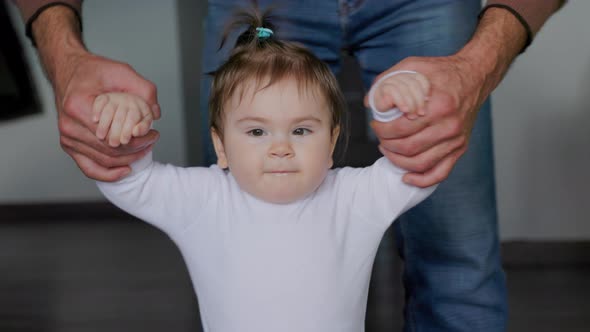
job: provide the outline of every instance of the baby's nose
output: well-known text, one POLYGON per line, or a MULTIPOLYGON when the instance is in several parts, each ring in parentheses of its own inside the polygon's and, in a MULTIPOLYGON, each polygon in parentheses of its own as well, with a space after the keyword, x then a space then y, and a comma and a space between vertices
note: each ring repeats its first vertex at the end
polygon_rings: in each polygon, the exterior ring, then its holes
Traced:
POLYGON ((275 142, 271 147, 269 153, 270 151, 271 156, 281 158, 290 157, 294 155, 294 151, 292 148, 290 143, 286 140, 282 140, 275 142))

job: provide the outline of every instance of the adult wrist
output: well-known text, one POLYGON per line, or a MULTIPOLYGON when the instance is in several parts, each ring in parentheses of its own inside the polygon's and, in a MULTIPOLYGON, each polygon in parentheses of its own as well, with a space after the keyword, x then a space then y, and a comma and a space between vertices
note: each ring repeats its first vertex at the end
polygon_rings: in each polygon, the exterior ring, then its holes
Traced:
POLYGON ((526 38, 525 43, 521 49, 519 53, 523 53, 528 47, 532 42, 534 35, 530 25, 522 15, 512 7, 505 4, 501 4, 488 4, 483 8, 477 18, 480 19, 485 15, 486 11, 492 8, 497 8, 502 9, 507 11, 515 17, 519 22, 525 30, 526 34, 526 38))
POLYGON ((565 4, 566 0, 491 0, 487 0, 486 5, 481 12, 480 16, 484 14, 489 8, 501 8, 514 15, 527 31, 527 41, 521 51, 521 53, 525 51, 526 47, 530 45, 536 35, 550 16, 560 9, 565 4))
POLYGON ((77 56, 87 54, 88 52, 83 44, 79 22, 74 11, 65 6, 52 6, 41 12, 33 22, 31 28, 36 41, 39 54, 49 79, 54 85, 59 78, 60 74, 66 71, 71 65, 72 56, 77 56))
POLYGON ((24 11, 23 15, 27 15, 25 23, 25 33, 27 37, 31 40, 32 44, 36 47, 37 45, 35 37, 32 26, 41 15, 46 11, 53 7, 60 6, 68 9, 72 11, 75 16, 77 20, 79 30, 82 31, 82 22, 80 12, 80 3, 75 2, 57 1, 51 1, 44 4, 38 4, 38 9, 33 6, 34 10, 33 12, 26 13, 26 10, 21 8, 22 11, 24 11))
POLYGON ((477 28, 472 39, 455 55, 469 65, 469 69, 473 71, 478 78, 484 81, 484 88, 490 92, 499 84, 511 64, 518 55, 526 43, 527 37, 527 32, 525 28, 513 14, 502 8, 492 7, 485 11, 481 17, 477 28))

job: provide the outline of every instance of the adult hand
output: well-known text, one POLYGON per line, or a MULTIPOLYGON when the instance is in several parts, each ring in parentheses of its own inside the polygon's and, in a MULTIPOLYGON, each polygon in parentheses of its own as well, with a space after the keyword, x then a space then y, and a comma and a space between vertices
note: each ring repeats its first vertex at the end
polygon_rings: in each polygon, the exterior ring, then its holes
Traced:
MULTIPOLYGON (((466 59, 458 55, 444 57, 408 57, 377 77, 376 80, 387 73, 396 70, 414 70, 427 77, 431 85, 431 93, 425 107, 426 115, 413 120, 403 117, 390 122, 380 122, 372 121, 371 125, 380 141, 380 150, 392 163, 408 171, 403 180, 407 183, 421 187, 428 187, 446 179, 457 161, 466 150, 478 110, 489 94, 483 75, 466 59)), ((376 95, 375 102, 378 109, 389 109, 393 105, 388 105, 386 100, 381 100, 376 95)), ((364 105, 368 105, 366 97, 364 105)))
POLYGON ((144 156, 159 137, 159 133, 152 129, 146 136, 134 138, 128 144, 114 148, 109 146, 106 140, 99 140, 95 134, 97 123, 92 122, 92 107, 95 97, 101 93, 118 91, 135 94, 144 99, 151 106, 155 120, 160 117, 160 111, 157 100, 155 85, 142 77, 128 65, 92 54, 84 50, 70 54, 63 60, 62 69, 55 73, 53 82, 58 116, 58 126, 60 134, 60 143, 64 151, 71 156, 85 175, 90 178, 101 181, 115 181, 120 179, 130 172, 130 164, 144 156))
MULTIPOLYGON (((82 41, 80 23, 73 7, 57 5, 45 8, 31 24, 32 36, 36 42, 38 52, 47 76, 53 86, 58 115, 58 124, 61 146, 74 160, 85 175, 93 179, 104 181, 116 181, 131 171, 129 164, 145 155, 158 138, 159 134, 152 130, 146 136, 133 139, 129 144, 115 148, 98 139, 95 135, 97 124, 92 121, 92 106, 96 95, 107 92, 128 92, 137 95, 145 100, 152 109, 155 120, 161 117, 154 84, 144 79, 128 65, 110 60, 88 52, 82 41)), ((19 1, 19 8, 26 14, 24 1, 19 1)))
MULTIPOLYGON (((455 55, 444 57, 408 57, 375 79, 393 70, 414 70, 424 75, 430 80, 431 92, 426 107, 426 115, 413 120, 403 117, 388 123, 378 123, 374 121, 371 124, 381 142, 380 149, 385 156, 396 165, 409 171, 404 177, 404 182, 421 187, 426 187, 437 183, 447 178, 456 162, 467 149, 470 136, 479 108, 502 79, 513 61, 525 45, 527 40, 527 32, 521 22, 508 10, 501 8, 490 8, 483 15, 471 40, 455 55)), ((388 109, 392 107, 386 101, 375 98, 377 109, 388 109)), ((364 105, 368 105, 366 97, 364 105)))

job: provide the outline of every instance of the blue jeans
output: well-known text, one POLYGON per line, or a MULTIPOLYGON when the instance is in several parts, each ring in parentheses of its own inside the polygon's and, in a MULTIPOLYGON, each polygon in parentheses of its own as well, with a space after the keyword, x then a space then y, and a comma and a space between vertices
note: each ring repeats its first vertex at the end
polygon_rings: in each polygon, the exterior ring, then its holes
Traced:
MULTIPOLYGON (((394 224, 397 244, 401 256, 404 260, 404 285, 406 289, 405 331, 504 331, 506 326, 507 307, 505 280, 500 259, 496 207, 490 105, 487 101, 479 113, 467 151, 457 164, 447 180, 443 182, 432 196, 400 217, 394 224)), ((274 12, 278 15, 276 34, 278 38, 302 43, 328 64, 335 74, 339 72, 341 65, 341 53, 344 48, 357 59, 361 67, 364 86, 367 90, 374 77, 408 56, 445 56, 455 53, 469 40, 475 28, 481 0, 289 0, 277 1, 261 0, 262 7, 272 3, 279 5, 274 12)), ((217 52, 221 34, 235 7, 250 3, 242 0, 210 0, 203 57, 203 72, 213 71, 226 59, 238 33, 231 35, 228 45, 217 52)), ((206 160, 209 164, 215 162, 215 156, 209 139, 207 104, 211 79, 204 76, 201 87, 203 139, 207 147, 206 160)))

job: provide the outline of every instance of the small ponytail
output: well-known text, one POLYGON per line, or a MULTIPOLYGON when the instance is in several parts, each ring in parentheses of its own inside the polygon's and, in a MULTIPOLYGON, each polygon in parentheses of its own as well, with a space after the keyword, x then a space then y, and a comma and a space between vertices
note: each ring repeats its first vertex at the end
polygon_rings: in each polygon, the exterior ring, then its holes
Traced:
POLYGON ((258 48, 263 47, 267 44, 275 40, 274 34, 275 28, 271 22, 272 18, 271 12, 271 8, 265 10, 261 12, 255 0, 253 1, 253 5, 251 9, 238 11, 234 16, 234 20, 225 28, 219 48, 220 49, 224 46, 231 31, 244 26, 249 27, 238 37, 234 46, 234 50, 251 47, 252 48, 258 48), (263 29, 263 33, 259 33, 261 29, 263 29))

